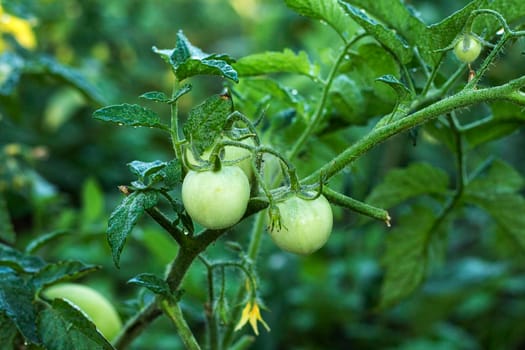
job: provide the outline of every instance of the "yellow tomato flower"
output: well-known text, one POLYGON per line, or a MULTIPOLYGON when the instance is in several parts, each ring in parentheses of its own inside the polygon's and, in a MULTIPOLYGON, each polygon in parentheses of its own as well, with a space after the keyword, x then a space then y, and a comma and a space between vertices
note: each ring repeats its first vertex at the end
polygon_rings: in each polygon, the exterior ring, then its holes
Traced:
MULTIPOLYGON (((5 12, 1 6, 0 8, 0 34, 6 33, 12 35, 19 44, 24 47, 28 49, 34 49, 36 46, 36 37, 32 29, 32 25, 31 21, 11 15, 5 12)), ((4 49, 5 43, 0 43, 0 48, 4 49)))
POLYGON ((249 322, 255 334, 259 336, 257 321, 260 321, 267 331, 270 331, 270 328, 262 318, 260 314, 260 310, 258 304, 254 301, 249 301, 244 308, 242 312, 241 318, 236 326, 234 330, 236 331, 240 329, 248 322, 249 322))

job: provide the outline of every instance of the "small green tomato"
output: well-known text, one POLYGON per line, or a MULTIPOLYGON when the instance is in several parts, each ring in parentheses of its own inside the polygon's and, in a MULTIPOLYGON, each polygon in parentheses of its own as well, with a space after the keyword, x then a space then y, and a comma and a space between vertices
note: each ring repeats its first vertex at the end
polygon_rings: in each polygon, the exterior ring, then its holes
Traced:
POLYGON ((454 47, 454 53, 459 60, 466 63, 470 63, 476 60, 480 54, 482 47, 481 42, 474 36, 470 34, 463 34, 457 41, 454 47))
POLYGON ((113 306, 105 297, 95 290, 89 287, 80 284, 70 283, 62 283, 46 288, 43 292, 43 296, 49 299, 62 298, 68 301, 76 306, 95 324, 97 328, 104 337, 110 341, 116 337, 122 328, 122 323, 120 318, 113 306))
POLYGON ((242 170, 237 166, 222 166, 220 170, 216 171, 205 171, 201 172, 189 171, 184 179, 182 186, 182 199, 185 209, 193 220, 204 227, 211 229, 223 229, 234 225, 241 219, 246 210, 250 195, 250 185, 248 179, 242 170))
POLYGON ((323 195, 314 200, 307 200, 294 196, 291 197, 282 202, 277 204, 279 210, 281 227, 280 228, 275 225, 270 225, 269 233, 275 244, 282 249, 286 251, 298 254, 309 254, 321 248, 327 241, 331 233, 333 224, 333 214, 329 203, 323 195))

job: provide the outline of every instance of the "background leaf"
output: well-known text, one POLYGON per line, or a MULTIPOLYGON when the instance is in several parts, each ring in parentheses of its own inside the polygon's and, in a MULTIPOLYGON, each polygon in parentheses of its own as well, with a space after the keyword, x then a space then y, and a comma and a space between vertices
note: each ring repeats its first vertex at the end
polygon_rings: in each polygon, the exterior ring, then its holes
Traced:
POLYGON ((386 251, 382 261, 386 271, 381 290, 380 308, 391 306, 404 298, 415 290, 423 282, 429 261, 428 249, 431 230, 435 220, 435 216, 429 209, 418 207, 411 213, 400 220, 399 226, 390 233, 387 239, 386 246, 386 251))
POLYGON ((55 263, 49 263, 39 271, 32 276, 31 283, 38 289, 54 283, 70 280, 79 278, 91 272, 97 271, 100 267, 92 265, 87 265, 78 261, 62 261, 55 263))
POLYGON ((8 211, 6 201, 2 192, 0 192, 0 240, 13 244, 16 239, 15 233, 11 222, 11 218, 8 211))
POLYGON ((390 171, 385 177, 382 183, 376 186, 368 196, 365 202, 375 206, 390 208, 407 200, 407 199, 423 195, 436 195, 440 196, 446 194, 449 180, 447 174, 442 170, 426 163, 413 163, 404 169, 395 169, 390 171))
POLYGON ((319 73, 319 68, 316 64, 311 63, 306 52, 302 51, 296 54, 290 49, 286 49, 281 52, 274 52, 270 51, 246 56, 238 60, 234 65, 235 68, 242 77, 259 75, 282 72, 301 74, 310 77, 317 77, 319 73))
POLYGON ((21 74, 22 74, 25 62, 21 57, 14 53, 10 52, 5 52, 0 55, 0 95, 9 95, 15 88, 18 84, 21 74))

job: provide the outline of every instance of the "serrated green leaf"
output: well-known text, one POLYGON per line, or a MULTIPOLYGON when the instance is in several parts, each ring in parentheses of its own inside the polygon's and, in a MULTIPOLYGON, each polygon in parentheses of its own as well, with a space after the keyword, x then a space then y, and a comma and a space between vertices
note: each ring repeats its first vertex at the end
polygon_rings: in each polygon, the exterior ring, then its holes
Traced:
POLYGON ((172 295, 168 284, 166 281, 152 274, 146 273, 138 275, 128 281, 128 283, 138 285, 146 288, 153 292, 153 293, 161 295, 166 297, 170 297, 172 295))
POLYGON ((79 278, 91 272, 98 270, 101 267, 93 265, 87 265, 81 262, 75 261, 62 261, 55 263, 49 263, 31 277, 31 282, 37 290, 48 285, 58 282, 66 281, 79 278))
POLYGON ((523 112, 522 107, 506 101, 497 101, 489 105, 493 114, 488 117, 463 126, 465 139, 467 140, 469 146, 473 148, 481 144, 496 140, 510 134, 521 127, 525 121, 525 115, 523 112))
POLYGON ((362 88, 362 92, 365 97, 365 114, 369 116, 375 116, 379 114, 384 114, 391 110, 397 99, 394 91, 388 85, 377 83, 377 78, 386 75, 391 75, 399 79, 400 75, 400 67, 398 63, 392 55, 385 55, 382 47, 374 43, 367 43, 359 46, 357 53, 354 52, 349 54, 349 59, 344 62, 340 70, 345 73, 357 83, 362 88), (385 111, 378 110, 378 108, 385 108, 385 111), (383 103, 378 103, 378 99, 383 103))
MULTIPOLYGON (((400 35, 413 47, 417 47, 422 57, 429 65, 434 66, 439 62, 445 53, 437 51, 448 46, 463 29, 467 19, 473 11, 478 8, 487 8, 489 2, 485 0, 474 0, 464 7, 438 23, 427 26, 416 16, 414 11, 401 0, 378 0, 374 1, 364 0, 344 0, 354 6, 363 8, 373 16, 393 29, 400 35)), ((511 1, 516 1, 520 2, 520 0, 508 0, 511 1)))
POLYGON ((418 207, 408 215, 402 218, 397 228, 392 231, 387 238, 385 254, 382 261, 386 269, 386 273, 381 288, 381 299, 379 305, 380 308, 388 307, 398 302, 413 292, 422 282, 425 276, 427 267, 429 262, 428 257, 429 236, 435 221, 435 216, 429 209, 418 207))
POLYGON ((418 45, 420 53, 425 61, 433 66, 439 63, 444 52, 436 52, 450 45, 457 36, 459 34, 463 31, 466 22, 473 10, 487 6, 487 0, 473 0, 464 7, 438 23, 433 25, 429 26, 425 36, 420 36, 420 41, 418 45))
POLYGON ((520 191, 525 185, 525 179, 517 170, 507 163, 501 160, 495 160, 492 164, 488 171, 484 176, 480 176, 469 183, 465 191, 466 198, 475 197, 484 197, 489 198, 499 194, 511 194, 520 191))
POLYGON ((152 174, 152 177, 160 176, 163 179, 164 183, 169 190, 181 183, 182 179, 182 173, 181 164, 178 159, 174 159, 166 163, 165 167, 159 170, 156 174, 152 174))
POLYGON ((303 51, 301 51, 297 54, 290 49, 286 49, 282 52, 268 51, 243 57, 236 62, 234 66, 240 76, 252 76, 283 72, 300 74, 314 78, 318 76, 319 72, 319 67, 316 65, 311 63, 307 54, 303 51))
POLYGON ((14 89, 17 85, 19 81, 25 64, 23 59, 19 56, 14 53, 10 52, 6 52, 0 55, 0 95, 9 95, 14 89))
POLYGON ((35 324, 36 314, 35 307, 33 302, 35 291, 34 287, 24 279, 13 271, 12 273, 0 273, 0 312, 3 311, 7 317, 13 321, 18 329, 28 342, 38 343, 39 339, 35 324))
POLYGON ((353 125, 358 125, 366 123, 368 119, 364 113, 365 102, 363 97, 362 90, 356 81, 350 77, 342 74, 336 77, 333 82, 330 90, 330 94, 332 102, 344 119, 346 121, 353 125))
POLYGON ((135 160, 127 164, 133 174, 137 175, 140 179, 144 179, 144 178, 152 173, 157 171, 165 167, 166 163, 158 160, 151 162, 144 162, 135 160))
POLYGON ((110 245, 115 265, 119 267, 120 256, 124 246, 127 237, 131 232, 133 228, 146 209, 152 208, 158 202, 158 194, 154 191, 149 191, 145 192, 132 192, 129 196, 125 197, 121 204, 113 211, 109 219, 107 232, 109 245, 110 245))
POLYGON ((442 195, 446 194, 449 180, 446 172, 427 163, 413 163, 405 169, 395 169, 390 171, 385 177, 382 183, 375 187, 364 202, 376 206, 386 208, 390 208, 405 201, 407 199, 423 195, 442 195))
POLYGON ((233 112, 233 103, 231 97, 224 95, 213 95, 202 103, 191 109, 188 119, 183 128, 184 135, 195 147, 197 151, 201 153, 213 145, 220 136, 228 116, 233 112))
POLYGON ((10 216, 7 207, 6 201, 2 192, 0 192, 0 239, 8 243, 14 243, 16 239, 16 236, 12 225, 10 216))
POLYGON ((114 349, 111 345, 97 330, 94 324, 86 318, 82 312, 63 299, 55 299, 52 303, 52 307, 44 309, 39 315, 38 322, 38 329, 42 339, 42 343, 49 349, 58 350, 109 350, 114 349))
POLYGON ((11 349, 13 345, 13 341, 17 333, 17 329, 15 325, 11 320, 5 313, 0 311, 0 343, 7 349, 11 349))
POLYGON ((406 43, 404 39, 397 35, 395 31, 387 28, 382 24, 369 17, 364 10, 359 9, 347 3, 340 2, 342 7, 350 17, 360 25, 364 30, 375 38, 379 42, 397 57, 398 60, 403 64, 407 64, 412 60, 413 52, 410 46, 406 43))
POLYGON ((153 51, 161 56, 172 68, 178 80, 181 81, 187 78, 198 75, 215 75, 224 77, 232 80, 238 82, 237 73, 230 64, 234 62, 234 59, 225 54, 207 54, 191 44, 180 30, 177 34, 177 40, 176 47, 172 50, 158 49, 153 46, 153 51))
POLYGON ((525 251, 525 214, 525 198, 519 194, 507 193, 496 193, 491 196, 469 196, 467 200, 471 203, 477 205, 491 215, 491 216, 501 229, 508 235, 525 251))
POLYGON ((165 124, 161 123, 160 118, 155 112, 150 109, 138 105, 122 104, 120 105, 114 105, 105 107, 97 110, 93 113, 93 117, 103 121, 116 123, 119 125, 152 127, 161 129, 169 132, 169 128, 165 124))
POLYGON ((97 181, 93 178, 88 178, 84 183, 82 187, 82 192, 81 196, 82 204, 81 219, 82 217, 82 226, 87 227, 88 225, 100 222, 104 214, 104 195, 102 190, 100 186, 97 181))
POLYGON ((345 2, 349 3, 358 8, 364 8, 370 15, 386 24, 391 28, 395 29, 397 33, 407 40, 412 46, 416 46, 422 35, 427 29, 425 23, 415 14, 418 12, 411 8, 409 4, 402 0, 376 0, 372 1, 368 0, 345 0, 345 2))
POLYGON ((356 23, 351 20, 342 9, 337 0, 285 0, 286 5, 301 15, 320 20, 331 26, 343 39, 347 40, 353 36, 358 29, 356 23))
POLYGON ((45 261, 39 257, 27 255, 6 245, 0 244, 0 266, 7 266, 19 272, 32 273, 36 272, 45 265, 45 261))
POLYGON ((212 75, 221 76, 229 79, 235 82, 238 82, 238 76, 236 70, 229 64, 222 60, 212 59, 204 59, 200 60, 194 59, 189 59, 187 62, 177 68, 176 73, 178 79, 183 80, 190 77, 198 75, 212 75))
POLYGON ((486 174, 477 178, 469 183, 465 191, 464 200, 481 208, 491 215, 500 228, 525 250, 525 214, 525 198, 518 193, 525 187, 525 180, 523 176, 510 165, 502 161, 498 160, 493 163, 486 174))
POLYGON ((398 102, 403 102, 409 100, 413 97, 413 93, 405 84, 398 80, 394 75, 388 74, 389 75, 384 75, 376 79, 378 81, 386 84, 392 88, 396 93, 398 97, 398 102))

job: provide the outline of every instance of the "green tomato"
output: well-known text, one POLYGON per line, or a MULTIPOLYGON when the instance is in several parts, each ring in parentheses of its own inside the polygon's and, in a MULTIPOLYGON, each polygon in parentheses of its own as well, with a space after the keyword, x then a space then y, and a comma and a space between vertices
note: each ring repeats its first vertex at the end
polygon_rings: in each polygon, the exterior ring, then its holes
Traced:
POLYGON ((236 166, 222 166, 219 171, 205 171, 201 172, 189 171, 184 179, 182 186, 182 199, 185 209, 193 220, 204 227, 211 229, 223 229, 234 225, 241 219, 246 210, 250 195, 250 185, 248 179, 242 170, 236 166))
POLYGON ((122 327, 121 319, 111 303, 105 297, 95 290, 89 287, 80 284, 68 283, 62 283, 46 288, 43 292, 43 296, 49 299, 63 298, 76 306, 95 324, 97 328, 104 337, 111 341, 118 335, 122 327))
MULTIPOLYGON (((251 153, 248 149, 232 146, 224 146, 224 156, 223 160, 228 161, 232 161, 241 160, 235 165, 241 168, 250 181, 253 175, 252 163, 251 156, 250 158, 251 153)), ((188 162, 193 165, 197 165, 197 162, 194 157, 191 151, 187 151, 187 158, 188 162)), ((200 156, 204 160, 208 160, 211 152, 211 148, 204 151, 200 156)), ((253 146, 254 144, 252 137, 242 141, 242 143, 253 146)), ((224 140, 228 140, 226 137, 224 140)))
POLYGON ((277 204, 279 210, 281 227, 280 228, 275 225, 270 225, 269 233, 272 239, 277 246, 286 251, 298 254, 309 254, 321 248, 327 241, 331 233, 333 224, 333 214, 329 203, 323 195, 314 200, 307 200, 294 196, 291 197, 282 202, 277 204))
POLYGON ((476 60, 480 54, 482 46, 479 40, 474 36, 470 34, 463 34, 461 38, 458 39, 454 47, 454 52, 457 58, 461 61, 466 63, 470 63, 476 60))

